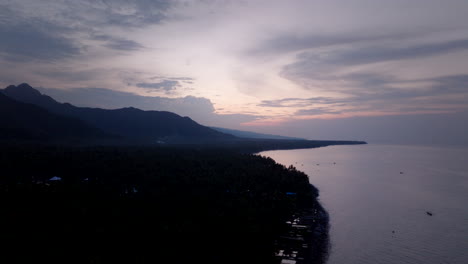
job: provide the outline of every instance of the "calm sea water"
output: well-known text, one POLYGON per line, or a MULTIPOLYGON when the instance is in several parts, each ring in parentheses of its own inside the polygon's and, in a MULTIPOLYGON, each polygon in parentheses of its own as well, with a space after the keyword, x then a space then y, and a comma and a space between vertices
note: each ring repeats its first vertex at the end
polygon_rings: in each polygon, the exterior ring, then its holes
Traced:
POLYGON ((330 230, 331 252, 328 264, 369 263, 455 263, 464 264, 468 263, 468 149, 444 148, 408 146, 375 145, 337 146, 313 149, 262 152, 260 155, 271 157, 278 162, 288 166, 292 164, 309 175, 310 182, 319 188, 321 202, 330 214, 330 230), (431 217, 427 212, 433 213, 431 217))

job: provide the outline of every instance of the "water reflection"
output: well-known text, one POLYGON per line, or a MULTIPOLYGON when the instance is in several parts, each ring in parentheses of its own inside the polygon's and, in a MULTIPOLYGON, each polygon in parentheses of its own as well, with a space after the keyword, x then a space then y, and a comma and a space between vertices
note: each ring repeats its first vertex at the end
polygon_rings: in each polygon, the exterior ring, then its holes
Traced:
POLYGON ((338 146, 315 149, 262 152, 262 155, 268 156, 287 166, 301 164, 298 168, 308 174, 311 182, 320 190, 320 200, 330 215, 330 230, 331 252, 328 262, 332 264, 346 263, 465 263, 468 258, 468 224, 468 209, 465 204, 468 199, 468 149, 456 149, 407 146, 359 145, 361 146, 338 146))
POLYGON ((315 202, 313 209, 300 212, 294 215, 286 222, 287 228, 283 235, 278 238, 275 243, 276 250, 275 256, 278 261, 277 263, 286 264, 326 263, 329 252, 329 218, 328 214, 318 202, 315 202))

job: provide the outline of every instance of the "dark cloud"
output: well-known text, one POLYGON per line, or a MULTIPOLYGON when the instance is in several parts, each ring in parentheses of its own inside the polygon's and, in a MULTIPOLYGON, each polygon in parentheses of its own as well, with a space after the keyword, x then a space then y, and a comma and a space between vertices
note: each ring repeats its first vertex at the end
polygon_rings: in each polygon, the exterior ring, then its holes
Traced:
POLYGON ((174 80, 187 81, 191 81, 195 80, 194 78, 186 77, 173 77, 168 79, 174 80))
POLYGON ((313 115, 332 114, 339 114, 343 112, 339 111, 334 111, 324 107, 316 107, 318 108, 306 109, 301 109, 295 112, 294 115, 298 116, 307 115, 313 115))
POLYGON ((459 40, 454 40, 440 43, 430 44, 426 44, 402 48, 376 47, 367 47, 357 50, 334 53, 333 55, 329 54, 324 61, 326 63, 338 63, 342 64, 344 63, 349 65, 364 64, 385 61, 406 59, 436 55, 449 52, 468 49, 468 39, 461 39, 459 40))
POLYGON ((389 112, 399 112, 403 113, 416 112, 453 112, 459 110, 468 109, 468 75, 459 75, 443 76, 432 78, 408 80, 402 80, 391 76, 366 73, 368 74, 350 74, 339 77, 329 77, 340 79, 352 84, 350 87, 342 86, 335 91, 343 93, 343 97, 284 98, 275 100, 264 100, 258 106, 263 107, 286 108, 299 108, 294 115, 309 115, 367 112, 378 112, 382 113, 389 112), (409 88, 399 88, 398 85, 407 85, 410 84, 417 84, 423 87, 409 88))
POLYGON ((434 89, 438 91, 445 92, 449 91, 456 92, 468 92, 468 74, 464 74, 460 75, 457 75, 443 76, 429 79, 427 80, 436 82, 436 85, 434 85, 434 89))
POLYGON ((0 35, 2 39, 0 42, 0 56, 8 60, 13 61, 44 60, 53 61, 74 56, 81 53, 81 45, 69 37, 67 37, 66 31, 62 28, 45 21, 34 19, 19 21, 13 20, 0 20, 0 35))
MULTIPOLYGON (((96 5, 94 1, 90 0, 88 1, 84 1, 89 7, 94 9, 101 14, 100 20, 103 24, 119 26, 120 27, 138 27, 160 23, 167 17, 165 13, 171 6, 171 1, 163 0, 138 0, 128 1, 122 0, 102 1, 102 5, 96 5)), ((98 20, 98 17, 93 18, 98 20)))
POLYGON ((188 84, 193 84, 195 80, 194 78, 186 77, 174 77, 170 78, 167 79, 171 80, 174 80, 182 82, 188 84))
POLYGON ((120 39, 116 39, 112 41, 110 41, 104 45, 106 47, 117 50, 128 51, 141 50, 139 49, 145 48, 142 45, 136 42, 131 40, 120 39))
MULTIPOLYGON (((183 87, 182 83, 183 84, 192 84, 195 79, 190 77, 169 77, 155 76, 148 79, 152 80, 156 80, 156 82, 140 82, 135 84, 136 87, 147 89, 156 90, 161 90, 166 92, 167 94, 172 93, 178 89, 183 87)), ((189 88, 186 87, 183 89, 187 90, 191 90, 193 89, 189 88)))
MULTIPOLYGON (((45 60, 54 61, 81 54, 85 51, 88 44, 82 36, 108 27, 127 28, 132 29, 160 23, 166 18, 165 12, 169 10, 172 5, 170 1, 156 0, 143 0, 125 1, 121 0, 109 1, 72 0, 56 1, 41 1, 41 5, 35 0, 18 0, 0 4, 0 33, 2 40, 0 44, 0 56, 11 61, 45 60)), ((105 34, 90 34, 89 39, 103 42, 102 46, 115 50, 124 51, 135 51, 145 48, 140 43, 122 37, 105 34)))
POLYGON ((344 80, 352 83, 354 88, 353 89, 343 88, 341 91, 350 95, 363 96, 363 99, 375 99, 379 98, 383 99, 419 97, 425 97, 455 94, 464 94, 468 93, 468 75, 464 74, 458 75, 451 75, 428 78, 405 80, 397 78, 393 76, 367 73, 361 74, 351 74, 340 77, 341 80, 344 80), (417 84, 419 83, 420 88, 398 88, 398 85, 417 84))
POLYGON ((275 55, 290 52, 295 52, 304 50, 345 45, 361 45, 365 43, 377 41, 398 40, 405 39, 411 37, 415 37, 415 35, 421 35, 423 32, 402 33, 394 34, 367 33, 365 34, 354 32, 353 33, 331 34, 308 34, 302 35, 297 33, 295 34, 290 33, 284 34, 280 34, 264 41, 255 47, 246 52, 248 56, 269 55, 275 55))
POLYGON ((322 80, 342 80, 347 82, 351 82, 352 85, 359 87, 379 87, 391 84, 399 83, 400 81, 395 76, 381 74, 365 72, 360 72, 358 73, 354 73, 337 76, 329 75, 331 76, 323 76, 322 80))
POLYGON ((314 97, 310 98, 286 98, 274 100, 264 100, 259 104, 256 106, 267 107, 305 107, 309 106, 313 104, 333 104, 342 103, 346 101, 348 101, 347 100, 328 97, 314 97))
POLYGON ((93 35, 91 38, 94 40, 96 40, 104 42, 104 46, 115 50, 128 51, 132 51, 144 49, 144 46, 139 43, 135 41, 122 38, 108 35, 93 35))
POLYGON ((155 90, 163 90, 167 93, 174 91, 178 88, 182 86, 180 84, 178 81, 170 80, 162 80, 162 81, 154 83, 137 83, 136 86, 140 88, 150 89, 155 90))
POLYGON ((282 71, 282 75, 290 77, 316 77, 330 70, 345 66, 357 65, 416 58, 441 54, 456 51, 468 49, 468 39, 459 39, 440 43, 424 44, 407 47, 368 46, 360 46, 349 48, 344 48, 327 51, 305 52, 298 54, 295 62, 285 66, 282 71))
POLYGON ((165 77, 159 76, 155 76, 148 79, 155 80, 162 80, 160 79, 173 80, 178 81, 191 82, 195 80, 194 78, 188 77, 165 77))
POLYGON ((338 93, 340 97, 317 100, 287 98, 273 101, 264 101, 258 106, 277 107, 296 107, 307 112, 311 106, 318 107, 328 107, 320 110, 333 111, 332 103, 342 103, 348 108, 347 112, 351 111, 355 112, 360 110, 384 112, 389 111, 398 112, 404 111, 405 105, 412 105, 412 110, 419 109, 424 112, 429 104, 446 104, 445 110, 454 110, 450 105, 464 103, 468 105, 468 75, 464 74, 448 76, 443 76, 421 79, 405 79, 389 74, 362 71, 349 74, 339 73, 345 67, 357 65, 397 60, 402 60, 423 57, 468 49, 468 38, 437 43, 414 45, 406 47, 394 47, 386 45, 376 46, 356 45, 344 47, 334 47, 330 49, 305 52, 298 54, 294 63, 284 66, 281 75, 307 89, 338 93))
MULTIPOLYGON (((69 24, 77 24, 84 27, 98 27, 109 26, 133 28, 137 28, 160 23, 167 18, 166 12, 173 6, 173 1, 159 0, 103 0, 99 1, 89 0, 64 0, 61 2, 44 0, 43 7, 47 5, 55 7, 58 12, 54 13, 58 19, 69 24)), ((33 0, 19 0, 20 7, 27 8, 33 0)))
POLYGON ((432 105, 426 105, 424 106, 406 106, 399 108, 402 112, 410 112, 408 113, 415 112, 423 112, 442 113, 446 112, 445 113, 449 112, 450 113, 454 111, 450 109, 448 109, 445 107, 439 107, 432 105))

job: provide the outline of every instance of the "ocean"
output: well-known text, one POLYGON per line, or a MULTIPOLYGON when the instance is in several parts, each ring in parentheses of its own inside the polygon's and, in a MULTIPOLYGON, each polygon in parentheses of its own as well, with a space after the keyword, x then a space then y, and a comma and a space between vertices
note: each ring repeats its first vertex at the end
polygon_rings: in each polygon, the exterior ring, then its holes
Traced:
POLYGON ((292 165, 308 175, 311 183, 320 190, 320 201, 330 215, 330 255, 327 264, 400 263, 442 263, 463 264, 468 263, 468 148, 385 145, 370 145, 334 146, 312 149, 269 151, 259 153, 287 166, 292 165))

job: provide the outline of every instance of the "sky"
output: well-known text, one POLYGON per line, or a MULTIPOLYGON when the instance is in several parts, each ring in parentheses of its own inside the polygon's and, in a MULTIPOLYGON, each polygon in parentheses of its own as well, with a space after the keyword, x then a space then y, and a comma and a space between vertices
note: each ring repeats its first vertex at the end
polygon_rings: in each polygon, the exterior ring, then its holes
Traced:
POLYGON ((113 108, 132 106, 146 110, 164 110, 190 117, 201 124, 312 139, 349 139, 383 143, 418 144, 468 144, 468 29, 468 0, 391 0, 342 0, 338 1, 272 0, 172 0, 106 0, 0 0, 0 87, 26 82, 60 101, 82 106, 113 108))

